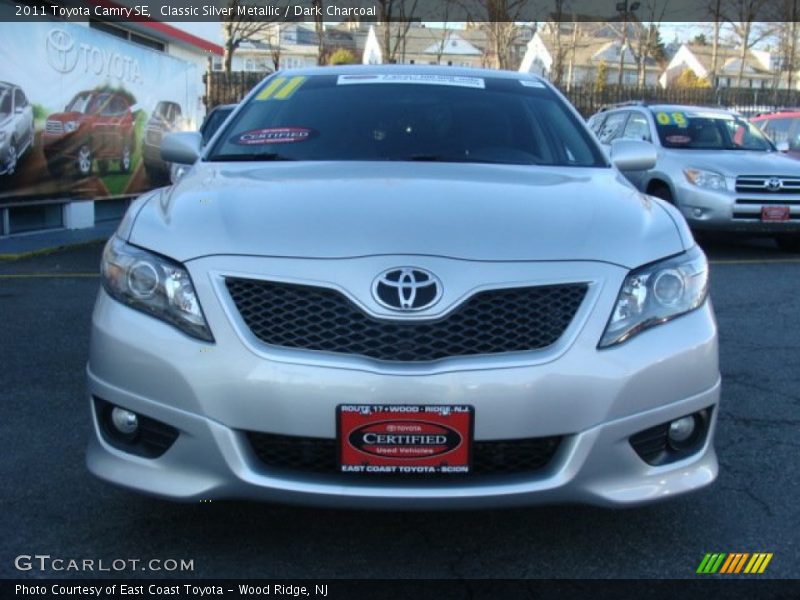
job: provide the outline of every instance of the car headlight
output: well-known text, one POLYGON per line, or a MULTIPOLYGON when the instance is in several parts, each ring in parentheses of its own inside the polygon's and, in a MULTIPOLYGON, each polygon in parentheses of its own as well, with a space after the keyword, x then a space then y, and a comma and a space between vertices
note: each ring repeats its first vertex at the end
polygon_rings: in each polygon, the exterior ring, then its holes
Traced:
POLYGON ((107 293, 120 302, 172 324, 189 335, 205 341, 214 342, 213 337, 208 327, 188 272, 179 264, 126 243, 114 235, 105 246, 101 264, 102 283, 107 293))
POLYGON ((727 190, 727 182, 722 174, 711 171, 688 168, 683 171, 686 178, 689 182, 696 186, 703 188, 715 190, 727 190))
POLYGON ((78 121, 68 121, 64 123, 64 130, 66 133, 70 133, 75 131, 76 130, 77 130, 79 124, 78 121))
POLYGON ((708 261, 697 245, 685 253, 635 269, 626 278, 619 293, 613 312, 599 345, 603 348, 624 342, 640 332, 668 321, 702 306, 708 294, 708 261))

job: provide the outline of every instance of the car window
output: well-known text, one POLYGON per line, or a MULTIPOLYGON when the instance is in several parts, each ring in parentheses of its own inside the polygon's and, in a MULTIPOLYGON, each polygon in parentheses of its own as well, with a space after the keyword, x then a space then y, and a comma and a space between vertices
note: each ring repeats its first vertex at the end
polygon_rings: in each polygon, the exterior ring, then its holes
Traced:
POLYGON ((657 111, 655 115, 656 127, 661 143, 664 147, 671 148, 706 150, 742 150, 771 151, 775 149, 773 145, 755 125, 736 115, 712 112, 689 112, 679 110, 675 111, 657 111))
POLYGON ((12 97, 8 88, 0 88, 0 116, 5 117, 9 115, 12 110, 12 97))
POLYGON ((630 111, 619 111, 611 114, 607 117, 599 131, 597 136, 601 143, 605 144, 609 144, 621 135, 630 111))
POLYGON ((209 155, 209 160, 236 160, 240 156, 267 153, 294 160, 328 160, 480 162, 533 165, 604 166, 605 160, 582 123, 552 91, 541 83, 502 78, 435 76, 404 75, 321 75, 267 80, 228 126, 209 155))
POLYGON ((592 131, 596 135, 597 135, 605 120, 607 113, 597 113, 588 119, 587 125, 592 131))
POLYGON ((96 94, 90 103, 89 112, 91 114, 99 114, 105 116, 112 116, 113 114, 112 98, 110 94, 96 94))
POLYGON ((784 142, 790 142, 795 141, 790 139, 790 135, 793 119, 786 117, 788 118, 778 118, 766 120, 758 124, 764 133, 775 143, 784 142))
POLYGON ((646 116, 637 112, 632 112, 628 120, 621 137, 625 139, 651 141, 650 126, 646 116))
POLYGON ((27 106, 27 101, 24 94, 21 89, 15 89, 14 103, 16 108, 23 107, 27 106))

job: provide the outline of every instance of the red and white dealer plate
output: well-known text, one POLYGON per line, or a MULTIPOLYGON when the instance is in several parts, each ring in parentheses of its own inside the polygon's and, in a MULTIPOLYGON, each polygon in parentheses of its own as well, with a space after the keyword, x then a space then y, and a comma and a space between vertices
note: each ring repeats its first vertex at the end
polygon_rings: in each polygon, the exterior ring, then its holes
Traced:
POLYGON ((781 222, 790 220, 790 206, 762 206, 761 215, 761 222, 781 222))
POLYGON ((463 405, 341 405, 337 407, 337 429, 340 471, 348 473, 409 475, 414 474, 465 474, 470 470, 474 408, 463 405))

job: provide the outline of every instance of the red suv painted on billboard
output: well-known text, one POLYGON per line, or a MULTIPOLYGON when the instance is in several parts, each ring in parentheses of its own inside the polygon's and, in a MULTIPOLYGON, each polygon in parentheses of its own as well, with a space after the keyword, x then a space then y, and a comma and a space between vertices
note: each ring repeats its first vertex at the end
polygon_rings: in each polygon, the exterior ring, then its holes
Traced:
POLYGON ((95 160, 101 174, 109 171, 109 161, 116 161, 120 172, 129 172, 134 148, 134 120, 129 99, 124 93, 92 90, 78 93, 67 105, 64 112, 52 114, 48 117, 41 139, 49 170, 55 177, 63 174, 65 168, 71 165, 80 176, 91 176, 95 160))

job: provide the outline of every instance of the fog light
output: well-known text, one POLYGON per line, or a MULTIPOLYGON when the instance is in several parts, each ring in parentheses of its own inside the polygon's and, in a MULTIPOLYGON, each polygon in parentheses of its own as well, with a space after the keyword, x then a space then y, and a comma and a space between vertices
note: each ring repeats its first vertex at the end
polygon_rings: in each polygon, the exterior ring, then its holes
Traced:
POLYGON ((118 407, 114 407, 111 413, 111 420, 115 428, 121 433, 125 435, 133 435, 138 429, 139 425, 137 415, 130 411, 118 407))
POLYGON ((670 423, 668 433, 669 441, 674 445, 680 446, 685 444, 691 440, 696 430, 696 422, 694 416, 690 415, 675 420, 670 423))

